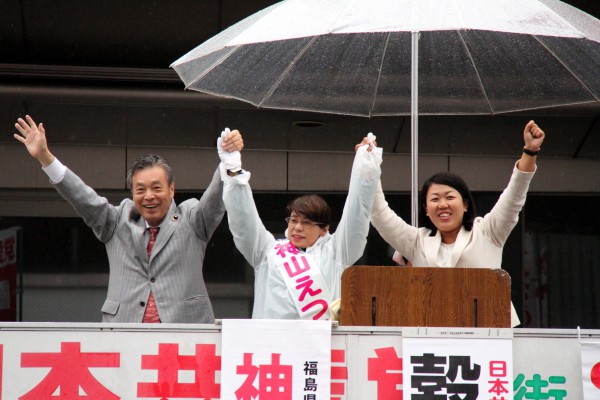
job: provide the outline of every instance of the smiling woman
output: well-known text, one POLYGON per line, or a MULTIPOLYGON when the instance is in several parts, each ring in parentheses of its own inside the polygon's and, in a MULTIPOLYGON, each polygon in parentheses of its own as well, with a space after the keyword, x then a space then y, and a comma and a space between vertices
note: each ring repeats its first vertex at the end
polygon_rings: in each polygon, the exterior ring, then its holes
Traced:
MULTIPOLYGON (((523 154, 516 164, 509 184, 492 210, 483 217, 475 217, 475 203, 467 186, 460 177, 446 172, 436 174, 426 181, 422 190, 422 206, 420 212, 421 228, 410 226, 391 210, 386 201, 380 186, 373 205, 372 222, 384 240, 409 260, 416 267, 452 267, 497 269, 502 267, 502 252, 504 244, 518 220, 519 213, 524 205, 530 182, 536 169, 535 160, 546 134, 531 120, 525 127, 523 133, 524 143, 523 154)), ((512 326, 519 325, 519 320, 513 307, 512 312, 512 326)))
MULTIPOLYGON (((224 167, 230 160, 219 151, 222 162, 221 173, 224 183, 223 198, 227 212, 229 227, 232 233, 236 247, 255 270, 255 294, 252 318, 269 319, 284 319, 327 320, 335 317, 330 308, 341 295, 341 275, 344 270, 358 260, 363 254, 369 230, 369 217, 379 177, 382 151, 371 143, 365 142, 358 146, 354 161, 349 188, 341 219, 334 233, 330 233, 331 211, 324 199, 317 195, 305 195, 292 200, 287 207, 288 215, 285 239, 278 239, 266 229, 258 213, 249 183, 250 175, 246 170, 232 176, 224 167)), ((241 155, 232 166, 241 169, 241 155)))
POLYGON ((305 249, 315 244, 319 238, 324 236, 329 230, 329 226, 331 222, 331 211, 329 206, 321 196, 315 195, 306 195, 297 198, 288 204, 287 209, 291 216, 285 219, 288 224, 287 235, 291 243, 298 248, 305 249))
POLYGON ((423 186, 422 195, 421 199, 425 199, 423 206, 420 210, 420 219, 421 225, 430 229, 435 234, 436 230, 439 230, 442 237, 442 242, 446 244, 451 244, 455 242, 459 231, 463 225, 467 230, 471 230, 476 213, 475 204, 473 197, 465 182, 459 176, 446 172, 440 172, 428 179, 423 186))

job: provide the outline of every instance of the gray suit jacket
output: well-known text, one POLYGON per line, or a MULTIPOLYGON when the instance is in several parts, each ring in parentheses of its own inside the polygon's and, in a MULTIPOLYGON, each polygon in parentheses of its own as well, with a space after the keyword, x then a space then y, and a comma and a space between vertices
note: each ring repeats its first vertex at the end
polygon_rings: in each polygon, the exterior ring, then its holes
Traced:
POLYGON ((144 233, 146 224, 130 199, 125 199, 117 206, 110 205, 107 199, 100 196, 68 168, 64 178, 53 186, 73 207, 95 234, 97 238, 105 244, 109 260, 110 273, 107 298, 102 308, 104 322, 142 322, 144 310, 150 291, 153 292, 161 321, 165 323, 214 323, 214 315, 204 282, 202 270, 206 246, 223 217, 225 209, 222 199, 223 186, 217 169, 207 190, 200 199, 189 199, 177 206, 173 201, 160 229, 150 260, 147 255, 144 233))

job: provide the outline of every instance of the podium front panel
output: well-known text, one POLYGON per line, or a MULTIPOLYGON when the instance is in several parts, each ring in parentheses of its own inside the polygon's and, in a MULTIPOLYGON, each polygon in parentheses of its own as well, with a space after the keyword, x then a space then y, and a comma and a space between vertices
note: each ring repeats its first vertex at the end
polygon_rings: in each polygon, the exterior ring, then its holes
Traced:
POLYGON ((342 274, 342 291, 340 317, 340 325, 355 326, 491 327, 509 328, 511 311, 510 275, 502 269, 373 266, 351 266, 342 274))

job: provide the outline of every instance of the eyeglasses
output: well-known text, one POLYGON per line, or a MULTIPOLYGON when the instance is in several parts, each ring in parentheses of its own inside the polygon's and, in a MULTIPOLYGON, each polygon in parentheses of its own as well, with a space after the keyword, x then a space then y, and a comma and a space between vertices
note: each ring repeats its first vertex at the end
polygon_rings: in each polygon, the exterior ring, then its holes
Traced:
POLYGON ((304 226, 320 226, 324 225, 322 223, 314 222, 310 220, 305 219, 303 220, 293 217, 288 217, 284 219, 288 225, 294 225, 301 224, 304 226))

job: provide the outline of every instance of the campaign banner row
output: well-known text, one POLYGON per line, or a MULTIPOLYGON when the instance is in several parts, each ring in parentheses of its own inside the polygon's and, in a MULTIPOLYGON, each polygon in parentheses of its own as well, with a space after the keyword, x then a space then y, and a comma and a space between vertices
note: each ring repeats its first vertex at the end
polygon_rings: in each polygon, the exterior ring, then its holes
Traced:
POLYGON ((0 400, 31 399, 147 399, 326 400, 371 399, 375 400, 464 399, 506 400, 511 399, 600 399, 600 345, 591 341, 583 342, 575 336, 566 337, 514 336, 512 329, 418 328, 357 329, 333 327, 329 321, 223 320, 221 325, 163 326, 151 329, 133 323, 123 327, 98 324, 76 325, 54 324, 0 324, 0 400))

